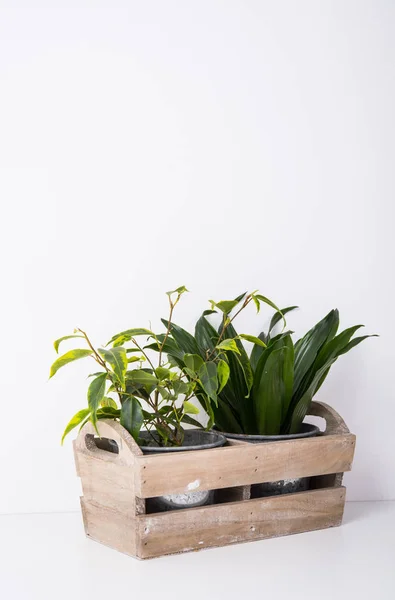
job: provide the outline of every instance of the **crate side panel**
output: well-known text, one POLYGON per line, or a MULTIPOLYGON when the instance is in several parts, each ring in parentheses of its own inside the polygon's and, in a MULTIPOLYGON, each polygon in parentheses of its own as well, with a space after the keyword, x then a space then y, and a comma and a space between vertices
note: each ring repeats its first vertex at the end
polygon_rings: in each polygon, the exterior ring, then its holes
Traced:
POLYGON ((138 527, 137 553, 140 558, 150 558, 168 554, 183 552, 292 534, 341 525, 345 498, 345 488, 332 489, 319 490, 213 506, 137 517, 138 527))
POLYGON ((87 502, 84 498, 80 498, 83 517, 85 532, 88 537, 121 552, 136 557, 136 519, 128 517, 123 513, 91 502, 87 502))
POLYGON ((93 456, 88 453, 77 452, 78 468, 78 474, 81 480, 84 499, 88 502, 93 502, 102 506, 121 512, 127 516, 132 517, 136 514, 136 500, 134 492, 134 469, 130 466, 108 462, 102 460, 93 456))
POLYGON ((268 443, 239 445, 201 451, 176 453, 138 457, 135 462, 136 470, 136 495, 142 498, 153 497, 166 494, 181 493, 198 490, 217 489, 299 477, 304 477, 349 471, 351 467, 355 445, 355 436, 351 434, 343 434, 268 443))

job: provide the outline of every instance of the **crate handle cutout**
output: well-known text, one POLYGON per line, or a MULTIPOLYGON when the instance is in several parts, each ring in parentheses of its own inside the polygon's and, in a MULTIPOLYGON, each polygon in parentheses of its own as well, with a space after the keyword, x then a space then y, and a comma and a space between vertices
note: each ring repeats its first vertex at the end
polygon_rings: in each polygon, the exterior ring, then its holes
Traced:
POLYGON ((326 428, 324 433, 325 435, 338 434, 343 434, 350 433, 349 429, 345 422, 342 418, 332 407, 325 403, 316 401, 312 401, 308 414, 309 415, 323 418, 326 422, 326 428))
MULTIPOLYGON (((98 436, 93 424, 89 422, 84 425, 74 443, 77 452, 81 452, 106 461, 130 465, 134 465, 134 458, 143 454, 140 448, 129 433, 119 422, 109 419, 102 419, 97 422, 97 428, 100 438, 114 441, 118 448, 118 453, 111 452, 97 446, 95 440, 98 436)), ((98 444, 103 446, 105 444, 98 444)))

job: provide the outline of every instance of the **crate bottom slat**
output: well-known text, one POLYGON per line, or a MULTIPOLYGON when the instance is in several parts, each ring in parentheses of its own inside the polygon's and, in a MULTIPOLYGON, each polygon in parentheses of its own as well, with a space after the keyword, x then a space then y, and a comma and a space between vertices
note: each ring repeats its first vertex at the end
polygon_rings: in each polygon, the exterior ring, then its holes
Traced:
POLYGON ((239 543, 333 527, 341 524, 345 500, 345 487, 337 487, 264 498, 219 504, 198 508, 128 517, 121 513, 81 499, 86 535, 91 538, 124 553, 143 559, 239 543))

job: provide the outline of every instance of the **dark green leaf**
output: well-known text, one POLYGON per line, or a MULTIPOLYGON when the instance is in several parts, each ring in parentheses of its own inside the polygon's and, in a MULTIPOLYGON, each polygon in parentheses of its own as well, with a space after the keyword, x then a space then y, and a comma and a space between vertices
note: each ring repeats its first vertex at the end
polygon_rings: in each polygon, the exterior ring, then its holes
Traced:
POLYGON ((293 345, 290 336, 281 340, 276 345, 276 349, 266 351, 268 355, 264 363, 263 368, 259 370, 259 378, 257 377, 258 369, 255 374, 254 379, 253 396, 257 425, 259 434, 264 435, 275 435, 280 433, 282 423, 286 416, 292 395, 293 383, 293 370, 294 358, 293 345))
POLYGON ((50 378, 54 376, 59 369, 65 365, 76 360, 92 355, 92 351, 88 349, 75 349, 66 353, 57 359, 52 365, 50 371, 50 378))
POLYGON ((269 335, 273 329, 278 322, 283 319, 283 316, 289 312, 298 308, 300 308, 297 306, 292 306, 281 309, 281 311, 277 311, 273 316, 270 322, 269 329, 269 335))
POLYGON ((139 435, 140 430, 144 420, 142 410, 140 404, 137 399, 133 397, 128 399, 123 402, 121 410, 120 419, 121 424, 132 436, 135 440, 137 442, 139 435))
MULTIPOLYGON (((167 320, 162 319, 162 323, 168 328, 170 324, 170 332, 180 350, 184 353, 193 354, 200 354, 199 348, 194 337, 186 331, 173 323, 169 324, 167 320)), ((172 354, 172 352, 165 351, 168 353, 172 354)))
POLYGON ((205 357, 207 351, 215 355, 215 345, 218 340, 218 334, 216 330, 203 315, 198 320, 195 327, 195 338, 202 356, 205 357))
POLYGON ((295 372, 294 387, 295 393, 298 393, 298 388, 306 374, 314 362, 320 350, 325 343, 330 341, 335 336, 339 323, 339 314, 337 310, 332 310, 305 335, 295 346, 295 372))
POLYGON ((217 402, 217 392, 218 386, 217 369, 217 365, 213 361, 209 361, 201 366, 198 373, 199 380, 203 389, 209 398, 213 400, 216 405, 217 402))
POLYGON ((67 434, 71 431, 77 426, 85 420, 90 413, 90 409, 88 407, 87 409, 83 409, 77 412, 72 418, 67 425, 64 432, 61 441, 62 446, 64 441, 64 440, 67 434))
POLYGON ((256 344, 253 346, 250 357, 250 362, 252 370, 255 371, 256 368, 259 360, 266 346, 266 338, 265 333, 261 332, 258 337, 265 345, 265 346, 260 345, 256 344))
POLYGON ((192 373, 197 373, 200 368, 203 364, 204 362, 200 355, 194 354, 184 354, 184 355, 183 359, 186 366, 192 373))
POLYGON ((183 414, 182 417, 182 421, 193 426, 198 428, 202 428, 202 424, 200 422, 186 414, 183 414))

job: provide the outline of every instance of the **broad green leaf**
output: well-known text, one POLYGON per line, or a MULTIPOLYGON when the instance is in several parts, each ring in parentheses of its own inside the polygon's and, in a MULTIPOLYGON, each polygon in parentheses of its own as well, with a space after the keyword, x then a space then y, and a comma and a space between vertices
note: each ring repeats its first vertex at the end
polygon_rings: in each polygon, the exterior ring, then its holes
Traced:
POLYGON ((132 397, 123 402, 121 410, 120 419, 121 424, 132 436, 135 440, 137 442, 142 425, 144 420, 142 410, 140 404, 136 398, 132 397))
POLYGON ((149 372, 145 370, 141 369, 136 369, 134 370, 128 371, 127 376, 128 380, 131 380, 133 383, 142 385, 146 388, 152 388, 156 386, 159 382, 158 378, 149 372))
POLYGON ((238 420, 232 408, 229 404, 218 397, 218 407, 213 406, 214 414, 214 418, 216 427, 221 431, 227 433, 243 433, 244 429, 238 420))
POLYGON ((207 350, 210 353, 215 354, 215 346, 218 340, 219 335, 216 330, 209 322, 204 316, 201 316, 196 323, 195 330, 195 338, 199 348, 202 356, 206 357, 207 350))
POLYGON ((116 401, 112 398, 107 396, 104 396, 100 403, 100 405, 102 408, 106 407, 110 407, 115 409, 119 409, 118 408, 116 401))
POLYGON ((107 349, 99 348, 98 350, 100 354, 104 359, 111 367, 112 370, 123 387, 125 380, 125 374, 127 369, 128 363, 125 348, 121 347, 114 347, 116 348, 107 349))
POLYGON ((172 382, 172 387, 176 396, 177 396, 181 394, 188 394, 190 388, 188 383, 179 380, 177 381, 172 382))
POLYGON ((296 309, 300 307, 297 306, 292 306, 281 309, 281 311, 277 311, 272 318, 270 322, 269 329, 269 335, 275 326, 279 321, 283 319, 284 315, 291 311, 296 309))
POLYGON ((87 409, 83 409, 77 412, 72 418, 67 425, 65 429, 61 440, 61 444, 63 445, 64 440, 67 434, 71 431, 77 426, 85 420, 90 413, 90 409, 88 407, 87 409))
POLYGON ((261 348, 266 348, 267 346, 267 344, 262 341, 259 337, 256 337, 252 335, 244 334, 239 334, 239 336, 238 337, 257 345, 263 347, 261 348))
POLYGON ((84 338, 84 336, 79 334, 72 334, 74 335, 70 335, 64 336, 58 339, 54 342, 54 348, 56 352, 57 354, 58 352, 59 346, 61 342, 69 339, 76 338, 84 338))
POLYGON ((326 375, 335 359, 332 359, 317 371, 314 378, 309 387, 292 410, 292 414, 288 428, 284 433, 299 433, 300 431, 301 425, 307 413, 314 395, 324 375, 326 375))
POLYGON ((262 435, 275 435, 280 433, 282 422, 289 404, 292 395, 293 375, 293 353, 290 347, 284 346, 270 353, 263 369, 259 383, 254 387, 253 394, 258 433, 262 435))
POLYGON ((306 334, 295 346, 295 364, 294 393, 298 394, 298 389, 303 379, 310 368, 313 364, 317 356, 323 345, 331 340, 335 336, 339 323, 339 314, 337 310, 332 310, 319 322, 310 330, 306 334))
POLYGON ((69 363, 82 358, 92 355, 92 351, 87 349, 76 349, 68 352, 63 355, 56 360, 52 365, 50 369, 50 378, 54 376, 59 369, 69 363))
POLYGON ((250 362, 252 370, 255 371, 259 360, 264 350, 267 346, 266 342, 266 338, 265 333, 261 332, 258 337, 263 343, 264 345, 259 344, 254 344, 254 345, 251 352, 250 358, 250 362))
POLYGON ((194 354, 184 354, 184 355, 183 359, 187 369, 193 373, 199 372, 198 371, 203 364, 204 362, 200 355, 194 354))
POLYGON ((218 392, 219 395, 224 388, 228 381, 230 373, 230 369, 228 363, 221 359, 218 363, 218 367, 217 371, 219 387, 218 392))
POLYGON ((89 386, 88 391, 88 404, 91 414, 91 418, 92 422, 96 427, 96 413, 104 397, 105 393, 107 377, 107 373, 105 372, 93 379, 89 386))
POLYGON ((189 401, 185 401, 183 404, 184 412, 188 414, 197 414, 199 413, 199 409, 189 401))
POLYGON ((225 339, 219 343, 215 348, 221 351, 231 351, 240 354, 240 351, 235 339, 232 339, 228 338, 230 339, 225 339))
POLYGON ((133 328, 118 333, 114 335, 106 345, 107 346, 111 344, 118 346, 122 343, 129 341, 134 337, 144 335, 149 336, 153 335, 153 332, 147 329, 143 328, 133 328), (122 339, 122 342, 119 341, 122 339))
MULTIPOLYGON (((196 354, 200 354, 199 348, 197 343, 194 337, 186 331, 173 323, 169 323, 166 319, 160 319, 166 328, 170 326, 170 333, 176 343, 178 347, 183 353, 196 354)), ((172 352, 165 351, 168 353, 172 354, 172 352)))
POLYGON ((203 389, 209 398, 213 400, 216 405, 217 403, 217 392, 218 386, 217 369, 217 365, 212 361, 208 361, 201 366, 198 372, 199 381, 203 389))
POLYGON ((161 381, 170 377, 170 373, 171 373, 169 369, 164 367, 157 367, 155 370, 155 374, 157 378, 161 381))
POLYGON ((354 347, 366 339, 370 337, 380 337, 376 334, 370 334, 372 335, 368 335, 357 337, 350 341, 339 353, 339 355, 342 355, 346 353, 354 347))

